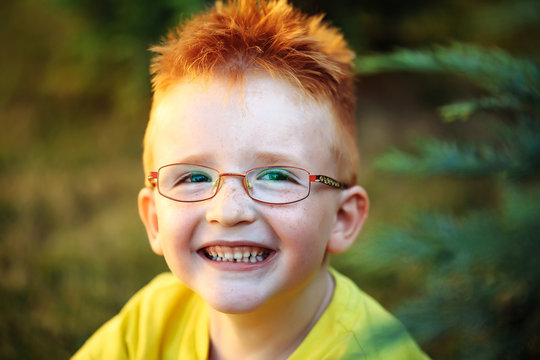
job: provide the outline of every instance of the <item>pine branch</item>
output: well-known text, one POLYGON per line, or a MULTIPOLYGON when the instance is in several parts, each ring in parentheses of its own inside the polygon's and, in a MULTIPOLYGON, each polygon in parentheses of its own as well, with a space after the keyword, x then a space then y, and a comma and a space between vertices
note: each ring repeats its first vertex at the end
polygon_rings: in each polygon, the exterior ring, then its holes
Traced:
POLYGON ((391 150, 375 160, 375 167, 381 170, 402 175, 432 176, 437 175, 449 175, 463 177, 488 176, 495 173, 512 172, 517 167, 515 159, 492 146, 484 145, 480 148, 474 145, 458 145, 452 142, 444 142, 432 139, 421 139, 414 144, 416 155, 409 154, 396 149, 391 150))
POLYGON ((466 119, 479 111, 505 109, 512 110, 490 120, 488 136, 466 144, 428 139, 416 141, 413 154, 394 149, 375 160, 379 169, 405 175, 433 176, 442 175, 464 177, 481 176, 491 180, 498 190, 498 205, 488 209, 473 209, 459 216, 425 214, 415 217, 406 230, 387 226, 363 253, 362 263, 373 268, 394 268, 398 275, 413 266, 422 269, 422 296, 402 303, 397 311, 400 317, 420 342, 448 341, 453 347, 450 358, 470 359, 537 358, 539 354, 537 329, 540 319, 540 275, 536 256, 540 251, 538 215, 540 211, 540 70, 530 60, 516 60, 500 50, 487 50, 468 45, 455 44, 450 48, 437 47, 428 51, 401 50, 389 55, 359 58, 360 71, 366 73, 399 70, 440 73, 464 76, 489 92, 487 97, 444 106, 440 111, 446 121, 466 119))
POLYGON ((520 105, 519 100, 514 97, 505 96, 507 97, 487 97, 469 101, 461 102, 443 106, 438 110, 444 121, 451 122, 458 120, 466 120, 474 114, 482 110, 494 110, 507 109, 520 110, 520 105))
POLYGON ((499 49, 485 49, 477 46, 459 43, 454 43, 451 47, 435 46, 429 50, 421 50, 421 51, 402 49, 386 55, 359 56, 356 61, 357 71, 362 74, 368 74, 392 71, 410 71, 428 73, 441 73, 465 77, 492 93, 504 98, 516 98, 527 103, 540 104, 540 69, 532 61, 525 59, 516 59, 499 49))

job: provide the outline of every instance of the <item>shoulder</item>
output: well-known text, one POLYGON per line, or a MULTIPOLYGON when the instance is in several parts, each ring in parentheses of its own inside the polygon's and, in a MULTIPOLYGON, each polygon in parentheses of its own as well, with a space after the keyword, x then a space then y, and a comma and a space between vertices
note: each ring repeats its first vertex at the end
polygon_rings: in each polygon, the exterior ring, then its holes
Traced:
POLYGON ((171 273, 162 273, 156 277, 132 296, 115 318, 122 322, 127 326, 132 326, 138 323, 150 322, 155 323, 157 319, 161 321, 169 317, 171 312, 175 311, 179 306, 184 306, 193 301, 197 301, 197 296, 171 273))
POLYGON ((100 328, 92 336, 75 355, 73 359, 84 359, 99 358, 103 354, 117 359, 130 358, 137 354, 158 354, 160 348, 168 345, 171 330, 182 332, 177 327, 181 324, 186 327, 186 322, 181 320, 189 316, 189 312, 202 305, 202 300, 170 273, 165 273, 158 276, 132 296, 119 313, 100 328))
POLYGON ((306 347, 325 345, 319 357, 323 359, 362 359, 367 360, 384 359, 423 360, 428 358, 420 349, 402 324, 375 300, 357 287, 353 281, 331 268, 332 274, 335 280, 335 289, 333 299, 323 315, 305 340, 306 347))
POLYGON ((158 275, 134 295, 123 308, 121 312, 129 312, 136 308, 154 307, 159 304, 174 303, 178 300, 188 300, 194 296, 194 293, 177 279, 172 273, 163 273, 158 275))

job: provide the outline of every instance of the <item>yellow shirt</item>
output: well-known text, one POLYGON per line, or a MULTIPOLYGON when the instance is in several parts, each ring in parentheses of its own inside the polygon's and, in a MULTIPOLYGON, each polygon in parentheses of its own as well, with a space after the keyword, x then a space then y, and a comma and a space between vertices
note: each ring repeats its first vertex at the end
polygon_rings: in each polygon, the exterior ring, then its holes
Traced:
MULTIPOLYGON (((160 359, 207 360, 209 345, 209 318, 206 304, 200 297, 182 284, 170 272, 158 276, 129 300, 120 313, 103 325, 83 346, 72 358, 76 360, 97 359, 142 359, 147 360, 160 359)), ((404 360, 429 359, 426 355, 421 351, 400 323, 374 300, 360 290, 352 281, 332 269, 331 271, 336 281, 335 293, 327 309, 302 343, 289 358, 289 360, 321 359, 404 360)))

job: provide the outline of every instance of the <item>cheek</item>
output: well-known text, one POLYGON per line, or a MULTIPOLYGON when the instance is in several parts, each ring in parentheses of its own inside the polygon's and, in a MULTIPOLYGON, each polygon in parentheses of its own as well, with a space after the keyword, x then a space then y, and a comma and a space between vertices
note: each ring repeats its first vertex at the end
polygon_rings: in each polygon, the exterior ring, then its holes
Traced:
POLYGON ((318 257, 323 256, 325 252, 327 242, 331 232, 331 213, 315 206, 315 204, 308 202, 301 202, 293 208, 289 208, 279 214, 273 226, 274 230, 283 243, 282 246, 292 249, 297 254, 308 255, 318 257))
POLYGON ((188 209, 183 203, 164 203, 162 204, 158 204, 157 214, 158 218, 159 232, 161 238, 162 246, 168 249, 178 249, 187 246, 197 223, 197 211, 194 209, 188 209))

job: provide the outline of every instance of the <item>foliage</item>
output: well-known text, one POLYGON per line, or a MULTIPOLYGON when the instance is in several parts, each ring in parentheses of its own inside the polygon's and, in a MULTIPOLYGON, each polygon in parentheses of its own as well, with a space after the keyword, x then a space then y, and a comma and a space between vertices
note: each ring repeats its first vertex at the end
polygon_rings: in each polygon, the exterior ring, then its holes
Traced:
POLYGON ((436 73, 463 77, 489 93, 484 97, 442 107, 441 114, 445 120, 468 119, 480 111, 484 112, 483 132, 467 142, 432 139, 426 139, 416 142, 413 153, 394 149, 378 158, 377 165, 383 170, 405 176, 419 176, 423 179, 442 176, 484 180, 492 185, 476 196, 493 198, 489 205, 453 214, 421 213, 411 218, 407 227, 387 226, 365 251, 364 258, 372 268, 391 268, 393 272, 419 276, 422 285, 417 287, 417 295, 398 305, 397 313, 433 357, 439 359, 531 359, 540 356, 540 339, 537 332, 540 325, 540 271, 536 257, 540 250, 538 217, 540 213, 540 70, 531 60, 517 59, 500 50, 491 50, 471 45, 455 44, 421 51, 399 50, 391 54, 361 57, 358 61, 361 72, 408 71, 436 73))
MULTIPOLYGON (((152 255, 136 210, 136 196, 143 180, 141 168, 141 142, 150 104, 148 65, 150 53, 146 50, 181 18, 211 4, 214 0, 1 0, 0 11, 4 16, 0 37, 3 48, 0 54, 0 104, 2 110, 0 141, 0 285, 0 359, 67 358, 101 324, 115 314, 130 296, 157 273, 167 269, 162 259, 152 255)), ((311 13, 326 12, 329 20, 342 29, 356 50, 384 50, 398 46, 414 46, 453 39, 500 45, 518 52, 538 52, 539 2, 535 0, 499 0, 495 2, 455 0, 374 1, 370 0, 290 0, 311 13)), ((397 307, 416 285, 416 277, 402 275, 394 279, 382 271, 369 275, 383 284, 392 284, 392 303, 397 307)), ((402 137, 397 119, 405 114, 399 113, 378 124, 390 138, 402 137)), ((380 205, 386 215, 396 211, 394 198, 380 205)), ((364 179, 370 189, 382 183, 379 175, 364 179)), ((382 130, 361 134, 360 144, 365 144, 382 130)), ((448 110, 457 113, 478 107, 465 104, 448 110)), ((347 274, 355 277, 361 267, 356 264, 347 274)), ((374 150, 362 148, 362 157, 369 158, 374 150)), ((489 97, 477 106, 491 108, 489 97)), ((373 211, 367 227, 378 221, 373 211)), ((412 197, 425 193, 423 188, 412 193, 412 197)), ((475 154, 472 168, 480 163, 475 154)), ((388 105, 397 99, 383 98, 388 105)), ((410 84, 410 89, 417 89, 419 84, 410 84)), ((417 117, 418 109, 409 117, 417 117)), ((412 274, 402 269, 401 274, 412 274)))

